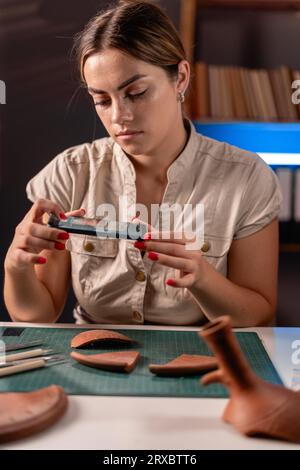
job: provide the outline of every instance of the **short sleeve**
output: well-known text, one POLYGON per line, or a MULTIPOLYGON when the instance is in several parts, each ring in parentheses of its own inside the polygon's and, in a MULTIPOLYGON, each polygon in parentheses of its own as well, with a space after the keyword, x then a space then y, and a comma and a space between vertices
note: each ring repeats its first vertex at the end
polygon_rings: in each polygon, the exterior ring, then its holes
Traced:
POLYGON ((33 202, 41 198, 50 200, 59 204, 64 212, 68 211, 71 207, 72 191, 72 178, 66 160, 69 149, 60 154, 56 157, 53 160, 28 182, 26 189, 27 197, 33 202))
POLYGON ((274 171, 257 155, 253 155, 254 160, 241 201, 239 215, 238 215, 234 239, 243 238, 252 234, 266 226, 274 219, 278 217, 280 210, 282 199, 282 195, 278 179, 274 171))

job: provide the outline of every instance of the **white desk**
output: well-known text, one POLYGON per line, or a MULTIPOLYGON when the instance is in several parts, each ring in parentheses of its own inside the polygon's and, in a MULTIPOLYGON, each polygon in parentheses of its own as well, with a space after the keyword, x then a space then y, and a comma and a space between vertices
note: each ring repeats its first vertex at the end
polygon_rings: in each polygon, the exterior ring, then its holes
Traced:
MULTIPOLYGON (((60 421, 41 434, 1 446, 0 449, 103 449, 107 450, 122 449, 184 450, 195 449, 300 449, 300 445, 265 439, 249 438, 243 437, 231 426, 221 421, 220 417, 227 401, 226 399, 186 398, 83 396, 69 396, 69 409, 60 421)), ((300 365, 292 364, 292 342, 300 339, 300 328, 251 328, 243 331, 256 331, 262 339, 266 349, 286 386, 295 388, 296 384, 300 385, 300 365)), ((155 326, 143 327, 112 325, 97 325, 96 327, 119 329, 169 329, 155 326)), ((14 323, 13 326, 50 327, 55 325, 14 323)), ((55 327, 79 328, 74 325, 56 325, 55 327)), ((196 330, 200 328, 185 328, 181 327, 177 330, 196 330)), ((12 326, 12 324, 1 322, 0 326, 12 326)), ((95 329, 95 325, 86 327, 95 329)))

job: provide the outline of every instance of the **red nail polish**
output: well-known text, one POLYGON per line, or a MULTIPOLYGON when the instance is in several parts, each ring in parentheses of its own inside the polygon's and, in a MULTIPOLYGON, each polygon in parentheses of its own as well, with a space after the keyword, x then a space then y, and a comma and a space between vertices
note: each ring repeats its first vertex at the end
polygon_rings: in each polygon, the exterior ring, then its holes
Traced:
POLYGON ((145 243, 141 241, 136 241, 134 244, 135 247, 139 249, 146 249, 145 243))
POLYGON ((167 285, 171 286, 175 286, 175 281, 172 279, 168 279, 166 282, 167 285))
POLYGON ((60 214, 59 212, 59 217, 64 220, 68 219, 67 218, 67 217, 62 211, 60 214))
POLYGON ((55 249, 59 250, 63 250, 65 249, 65 245, 64 244, 59 242, 55 242, 55 243, 54 245, 55 249))
POLYGON ((150 259, 153 261, 157 261, 158 260, 158 256, 157 254, 153 252, 149 252, 148 257, 150 259))
POLYGON ((47 259, 43 257, 39 257, 37 260, 37 263, 40 264, 45 264, 47 261, 47 259))
POLYGON ((151 234, 150 233, 146 233, 144 237, 144 240, 151 240, 151 234))
POLYGON ((68 240, 69 238, 69 234, 66 232, 62 232, 58 234, 57 239, 60 240, 68 240))

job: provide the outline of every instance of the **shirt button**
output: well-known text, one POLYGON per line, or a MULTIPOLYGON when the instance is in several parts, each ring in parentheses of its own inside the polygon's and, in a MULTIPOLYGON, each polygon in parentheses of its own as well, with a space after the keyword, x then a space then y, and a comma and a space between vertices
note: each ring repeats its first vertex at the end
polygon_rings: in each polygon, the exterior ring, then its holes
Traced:
POLYGON ((94 244, 90 242, 87 242, 84 246, 84 250, 88 252, 93 252, 95 247, 94 248, 94 244))
POLYGON ((206 241, 202 246, 201 251, 205 253, 208 252, 211 246, 210 242, 208 241, 206 241))
POLYGON ((137 281, 141 282, 145 281, 146 277, 145 273, 143 271, 139 271, 136 273, 136 277, 135 277, 137 281))
POLYGON ((133 311, 133 319, 137 321, 142 321, 143 317, 141 313, 137 311, 133 311))

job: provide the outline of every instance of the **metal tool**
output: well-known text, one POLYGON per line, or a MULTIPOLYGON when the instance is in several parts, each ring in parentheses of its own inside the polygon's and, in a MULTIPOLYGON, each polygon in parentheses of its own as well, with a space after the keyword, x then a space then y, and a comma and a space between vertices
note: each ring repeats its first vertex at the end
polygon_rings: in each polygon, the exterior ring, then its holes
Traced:
POLYGON ((10 365, 6 367, 2 367, 0 370, 0 378, 3 377, 23 372, 41 368, 46 367, 57 365, 67 362, 69 360, 63 355, 56 354, 58 355, 47 356, 40 358, 16 361, 13 365, 10 365))
POLYGON ((33 347, 42 345, 44 341, 40 340, 34 340, 32 341, 25 342, 23 343, 5 344, 5 351, 1 351, 4 352, 12 351, 16 350, 25 349, 33 347))

